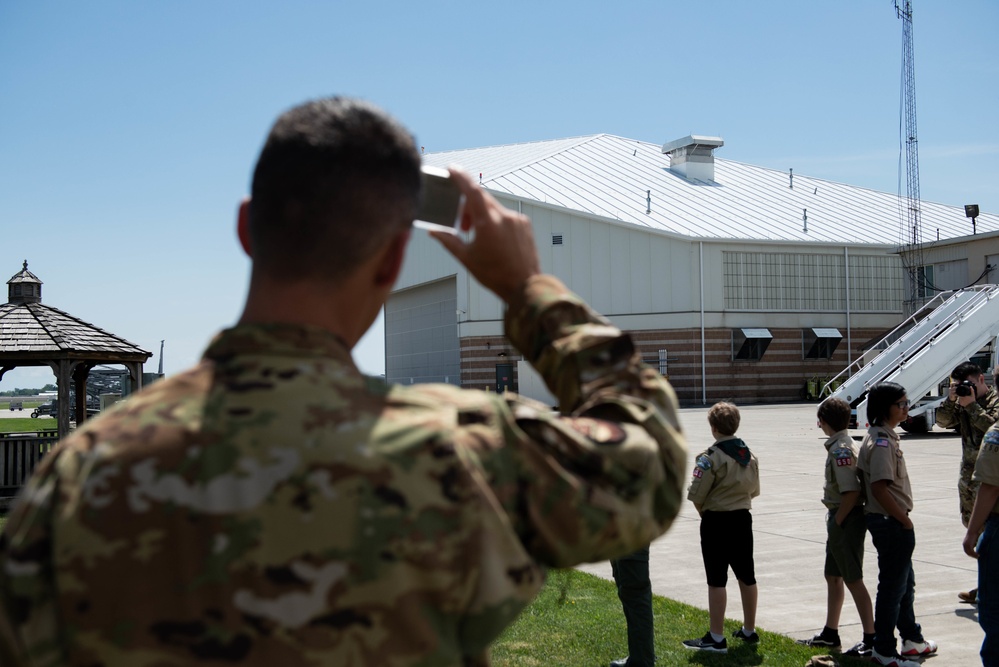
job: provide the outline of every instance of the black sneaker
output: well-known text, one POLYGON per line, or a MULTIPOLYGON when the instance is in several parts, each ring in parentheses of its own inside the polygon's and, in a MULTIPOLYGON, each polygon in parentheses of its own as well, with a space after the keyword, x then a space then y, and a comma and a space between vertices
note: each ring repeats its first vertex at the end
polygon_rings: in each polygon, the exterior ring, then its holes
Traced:
POLYGON ((841 648, 841 642, 838 635, 831 637, 822 633, 820 633, 808 639, 802 639, 796 640, 796 644, 817 647, 825 647, 835 649, 841 648))
POLYGON ((872 645, 868 644, 863 641, 861 641, 842 654, 846 656, 869 658, 872 654, 872 645))
POLYGON ((727 642, 724 637, 719 641, 715 641, 709 631, 702 637, 697 639, 685 640, 681 643, 688 649, 720 653, 727 653, 727 642))
POLYGON ((740 639, 747 643, 759 643, 760 639, 758 633, 754 631, 750 634, 745 633, 744 630, 741 628, 731 634, 735 638, 740 639))

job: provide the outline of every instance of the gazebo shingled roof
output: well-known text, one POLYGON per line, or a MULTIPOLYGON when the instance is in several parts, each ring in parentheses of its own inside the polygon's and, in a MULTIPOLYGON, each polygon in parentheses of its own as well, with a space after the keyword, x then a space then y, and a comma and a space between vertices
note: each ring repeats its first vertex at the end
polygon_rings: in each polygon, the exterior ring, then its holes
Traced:
POLYGON ((70 378, 76 383, 76 398, 75 413, 77 424, 86 418, 85 385, 90 369, 99 364, 122 364, 127 368, 135 387, 142 387, 142 364, 153 354, 128 341, 58 309, 41 303, 41 281, 28 270, 26 259, 22 269, 8 281, 8 302, 0 306, 0 378, 10 369, 20 366, 50 366, 57 378, 58 394, 58 426, 60 438, 68 433, 70 419, 69 394, 70 378))

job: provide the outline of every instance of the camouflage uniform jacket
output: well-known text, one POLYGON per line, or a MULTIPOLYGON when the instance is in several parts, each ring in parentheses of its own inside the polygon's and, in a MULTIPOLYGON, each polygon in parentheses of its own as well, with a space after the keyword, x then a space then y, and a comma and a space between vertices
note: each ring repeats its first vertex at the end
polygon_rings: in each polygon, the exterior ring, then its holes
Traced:
POLYGON ((955 428, 959 431, 962 441, 962 456, 958 483, 960 508, 963 524, 967 526, 973 507, 978 484, 972 480, 974 470, 984 433, 999 419, 999 397, 993 387, 987 394, 965 407, 958 405, 957 401, 946 400, 936 409, 936 424, 943 428, 955 428))
POLYGON ((440 385, 388 386, 360 375, 342 341, 326 331, 286 325, 240 325, 219 334, 198 366, 149 387, 76 431, 44 459, 21 495, 0 539, 0 665, 212 665, 298 666, 488 665, 488 645, 541 590, 545 569, 623 556, 647 544, 666 530, 680 509, 686 455, 672 387, 641 360, 629 337, 602 319, 552 276, 532 278, 507 312, 506 335, 540 371, 561 403, 562 415, 528 399, 440 385))

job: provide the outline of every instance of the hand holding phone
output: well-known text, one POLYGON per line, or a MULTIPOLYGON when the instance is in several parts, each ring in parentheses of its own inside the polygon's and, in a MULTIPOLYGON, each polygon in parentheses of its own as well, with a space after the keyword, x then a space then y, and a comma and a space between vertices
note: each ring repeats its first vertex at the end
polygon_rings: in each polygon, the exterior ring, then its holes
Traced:
POLYGON ((421 170, 422 188, 422 197, 421 204, 414 223, 415 227, 457 235, 460 230, 461 219, 465 203, 465 196, 456 186, 447 170, 430 166, 422 166, 421 170))

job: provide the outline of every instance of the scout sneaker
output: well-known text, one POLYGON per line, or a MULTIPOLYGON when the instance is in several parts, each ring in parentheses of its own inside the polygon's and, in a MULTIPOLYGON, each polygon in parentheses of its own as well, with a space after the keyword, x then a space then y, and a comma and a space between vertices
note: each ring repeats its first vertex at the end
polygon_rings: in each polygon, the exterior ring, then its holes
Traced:
POLYGON ((712 636, 710 630, 701 638, 686 640, 682 642, 686 648, 694 650, 699 650, 718 653, 727 653, 727 642, 724 637, 719 641, 715 641, 712 636))
POLYGON ((871 660, 874 664, 884 667, 921 667, 921 663, 895 656, 881 656, 877 651, 872 649, 871 660))
POLYGON ((938 646, 933 640, 924 640, 917 642, 907 640, 903 640, 901 656, 912 657, 927 656, 936 653, 938 646))

